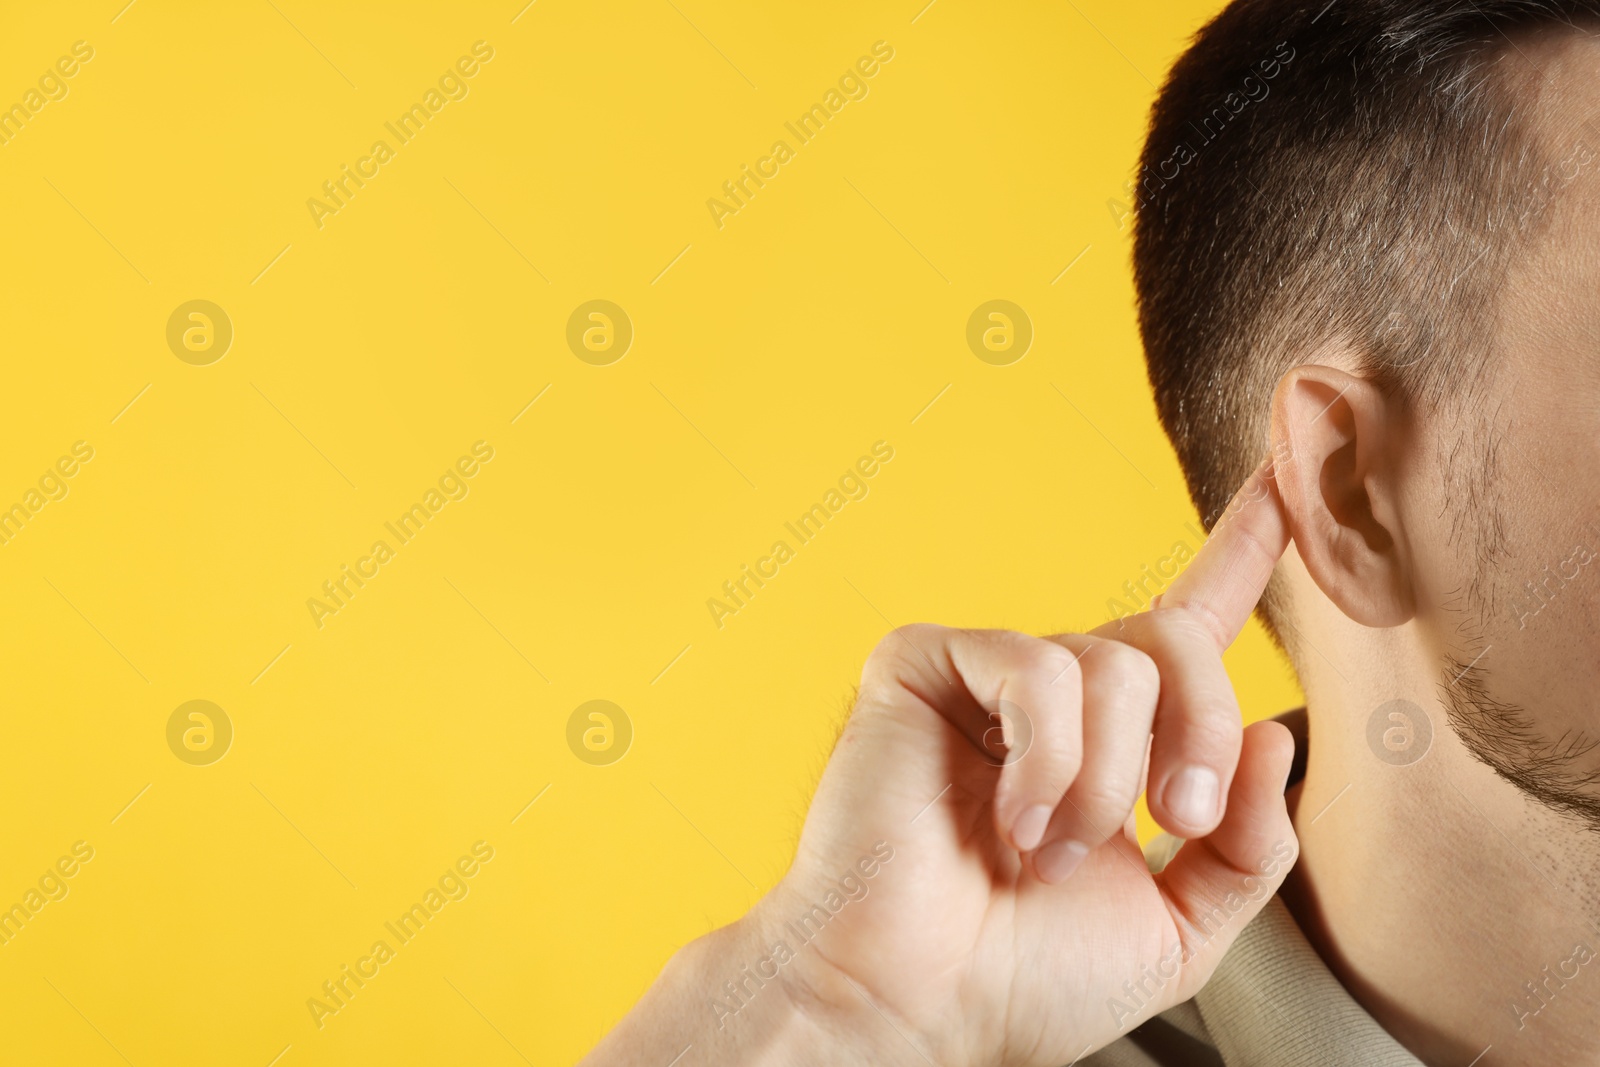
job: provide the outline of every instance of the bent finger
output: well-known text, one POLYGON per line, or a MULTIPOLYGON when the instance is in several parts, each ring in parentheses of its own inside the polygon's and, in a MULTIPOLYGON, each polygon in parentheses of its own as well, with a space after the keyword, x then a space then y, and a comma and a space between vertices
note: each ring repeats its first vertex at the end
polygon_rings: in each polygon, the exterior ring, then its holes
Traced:
MULTIPOLYGON (((1042 838, 1063 788, 1076 778, 1082 759, 1081 712, 1081 676, 1075 654, 1059 645, 1031 635, 1001 630, 962 630, 933 626, 903 627, 881 645, 863 678, 864 686, 899 688, 950 722, 971 741, 978 757, 1001 769, 994 800, 995 827, 1002 838, 1023 853, 1034 849, 1042 838), (898 634, 910 651, 891 641, 898 634)), ((886 709, 896 706, 892 697, 877 702, 886 709)))
POLYGON ((1142 790, 1144 766, 1160 685, 1156 664, 1144 653, 1123 643, 1087 635, 1067 635, 1048 638, 1078 653, 1083 679, 1082 715, 1083 759, 1077 778, 1067 786, 1043 841, 1033 858, 1035 873, 1047 883, 1059 882, 1069 876, 1087 854, 1123 830, 1142 790))

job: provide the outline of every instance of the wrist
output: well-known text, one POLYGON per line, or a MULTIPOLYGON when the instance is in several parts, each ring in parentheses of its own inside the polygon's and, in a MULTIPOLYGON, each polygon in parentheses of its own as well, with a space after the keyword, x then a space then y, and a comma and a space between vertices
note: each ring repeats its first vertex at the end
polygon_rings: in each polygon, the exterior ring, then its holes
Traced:
POLYGON ((814 947, 798 940, 784 920, 782 884, 745 916, 690 943, 670 961, 658 984, 678 990, 678 1024, 684 1035, 668 1053, 667 1060, 692 1043, 695 1064, 755 1065, 759 1067, 851 1067, 871 1065, 926 1064, 923 1058, 867 999, 860 985, 831 965, 814 947))
MULTIPOLYGON (((760 915, 756 912, 690 942, 673 955, 650 988, 629 1013, 583 1061, 583 1067, 621 1067, 650 1062, 687 1067, 797 1067, 802 1064, 863 1064, 871 1061, 851 1051, 848 1030, 833 1024, 831 1012, 814 1004, 772 956, 774 942, 760 915)), ((780 950, 787 967, 794 960, 780 950)))
POLYGON ((698 1067, 793 1067, 925 1064, 925 1059, 905 1035, 905 1025, 871 1004, 869 992, 826 960, 814 945, 800 941, 786 922, 785 891, 782 884, 739 920, 690 942, 672 957, 640 1002, 583 1062, 588 1067, 656 1062, 698 1067))
POLYGON ((846 1054, 832 1007, 811 997, 809 983, 800 979, 794 947, 775 934, 758 908, 727 927, 720 928, 691 943, 668 964, 676 982, 695 991, 684 1018, 695 1032, 695 1051, 705 1057, 699 1062, 753 1064, 762 1067, 786 1067, 825 1063, 852 1064, 865 1061, 846 1054))
POLYGON ((815 942, 799 936, 792 920, 807 909, 795 906, 782 882, 742 918, 705 939, 715 981, 711 996, 719 1003, 706 1009, 716 1019, 712 1031, 720 1036, 744 1028, 781 1034, 781 1040, 771 1041, 759 1063, 778 1065, 885 1065, 912 1064, 925 1067, 927 1059, 907 1037, 907 1023, 894 1018, 893 1011, 875 1004, 864 984, 832 963, 815 942))

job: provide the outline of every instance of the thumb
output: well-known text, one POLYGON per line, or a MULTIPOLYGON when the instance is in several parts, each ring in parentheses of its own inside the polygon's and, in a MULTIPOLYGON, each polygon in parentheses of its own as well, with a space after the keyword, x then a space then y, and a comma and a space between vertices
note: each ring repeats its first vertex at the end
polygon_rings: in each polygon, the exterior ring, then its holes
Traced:
POLYGON ((1279 888, 1298 855, 1298 843, 1283 794, 1294 753, 1293 738, 1283 724, 1267 721, 1246 728, 1238 768, 1231 786, 1224 820, 1210 835, 1186 843, 1156 880, 1174 920, 1181 948, 1182 976, 1174 1003, 1189 999, 1205 984, 1231 944, 1279 888))

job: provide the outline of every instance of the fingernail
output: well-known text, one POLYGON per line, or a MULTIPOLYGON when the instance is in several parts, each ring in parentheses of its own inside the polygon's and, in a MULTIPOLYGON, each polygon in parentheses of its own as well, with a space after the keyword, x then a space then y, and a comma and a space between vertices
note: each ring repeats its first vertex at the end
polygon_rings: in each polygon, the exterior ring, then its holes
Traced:
POLYGON ((1200 766, 1188 766, 1179 771, 1168 783, 1164 797, 1165 805, 1171 814, 1192 828, 1209 826, 1216 818, 1220 786, 1218 777, 1211 769, 1200 766))
POLYGON ((1035 870, 1041 879, 1047 883, 1054 884, 1066 880, 1079 866, 1090 850, 1087 845, 1074 840, 1061 840, 1053 843, 1039 850, 1034 857, 1035 870))
POLYGON ((1042 804, 1028 807, 1018 816, 1013 825, 1012 832, 1014 845, 1020 851, 1025 852, 1033 850, 1043 838, 1052 814, 1052 808, 1042 804))

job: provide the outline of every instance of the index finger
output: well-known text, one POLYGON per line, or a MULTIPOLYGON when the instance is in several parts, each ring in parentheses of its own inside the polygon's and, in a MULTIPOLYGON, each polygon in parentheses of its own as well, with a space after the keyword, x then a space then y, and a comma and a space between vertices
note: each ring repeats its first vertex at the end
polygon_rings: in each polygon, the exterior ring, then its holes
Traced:
POLYGON ((1185 610, 1200 620, 1216 640, 1219 654, 1230 646, 1246 624, 1263 593, 1277 563, 1290 543, 1290 532, 1275 478, 1273 459, 1268 456, 1239 489, 1192 562, 1172 583, 1153 610, 1185 610))

